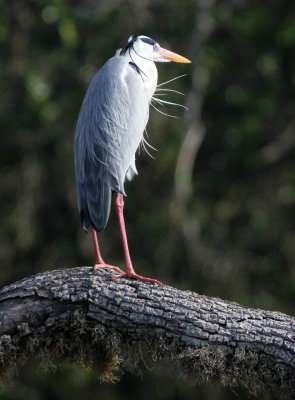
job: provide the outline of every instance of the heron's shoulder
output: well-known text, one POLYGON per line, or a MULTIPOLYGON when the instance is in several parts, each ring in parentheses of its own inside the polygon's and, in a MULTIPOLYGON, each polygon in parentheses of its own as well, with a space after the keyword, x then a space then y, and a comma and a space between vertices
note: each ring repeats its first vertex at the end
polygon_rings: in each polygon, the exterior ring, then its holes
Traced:
POLYGON ((120 72, 125 71, 125 72, 133 75, 134 74, 140 76, 140 70, 138 66, 132 61, 128 58, 123 56, 115 55, 115 56, 109 59, 104 66, 110 73, 114 73, 115 71, 119 74, 120 72))
POLYGON ((126 57, 118 56, 120 55, 115 55, 106 62, 104 66, 109 69, 113 70, 115 68, 121 69, 127 67, 128 67, 129 61, 126 57))
POLYGON ((126 83, 131 90, 135 86, 138 91, 141 87, 143 90, 143 82, 141 77, 140 70, 135 63, 128 58, 123 56, 118 56, 116 55, 107 61, 107 62, 104 66, 104 70, 101 75, 102 75, 104 79, 109 79, 110 84, 115 86, 120 85, 125 87, 126 83))
POLYGON ((121 78, 127 79, 132 78, 131 75, 136 72, 129 63, 130 59, 129 61, 126 57, 118 56, 114 56, 107 61, 97 72, 93 78, 88 90, 97 90, 99 87, 103 92, 107 86, 111 90, 116 87, 122 83, 121 78))

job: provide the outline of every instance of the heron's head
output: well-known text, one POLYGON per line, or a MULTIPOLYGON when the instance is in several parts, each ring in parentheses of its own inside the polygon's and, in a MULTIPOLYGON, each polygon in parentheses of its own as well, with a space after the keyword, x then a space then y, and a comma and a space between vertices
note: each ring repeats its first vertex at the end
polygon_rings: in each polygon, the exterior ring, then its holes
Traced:
POLYGON ((153 62, 168 62, 172 61, 182 63, 190 63, 191 61, 177 54, 163 48, 156 42, 152 39, 146 36, 131 36, 128 40, 127 45, 121 50, 120 55, 124 55, 129 52, 131 59, 134 52, 136 55, 153 62))

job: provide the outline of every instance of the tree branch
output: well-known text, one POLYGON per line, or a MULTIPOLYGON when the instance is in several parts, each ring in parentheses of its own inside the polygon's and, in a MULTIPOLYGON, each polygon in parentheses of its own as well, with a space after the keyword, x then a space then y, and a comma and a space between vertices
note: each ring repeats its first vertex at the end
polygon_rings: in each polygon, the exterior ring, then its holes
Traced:
POLYGON ((295 365, 295 319, 281 313, 246 308, 234 303, 204 296, 166 286, 161 287, 146 283, 125 279, 110 281, 111 271, 106 270, 93 271, 93 267, 81 267, 41 273, 0 289, 0 363, 2 373, 15 363, 40 354, 42 365, 46 365, 66 360, 96 366, 104 378, 110 380, 115 379, 118 367, 131 370, 142 368, 148 360, 164 359, 182 374, 195 379, 197 383, 210 380, 220 380, 223 384, 234 386, 243 385, 252 393, 268 390, 278 390, 294 399, 295 365))

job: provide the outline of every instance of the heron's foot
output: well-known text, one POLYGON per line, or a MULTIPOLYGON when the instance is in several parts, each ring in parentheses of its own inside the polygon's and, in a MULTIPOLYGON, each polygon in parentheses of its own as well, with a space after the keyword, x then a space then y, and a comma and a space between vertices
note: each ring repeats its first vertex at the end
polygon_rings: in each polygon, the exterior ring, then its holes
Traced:
POLYGON ((119 267, 104 263, 98 263, 94 265, 94 270, 99 270, 101 268, 108 268, 113 269, 120 273, 120 274, 124 274, 125 272, 119 268, 119 267))
POLYGON ((142 281, 149 282, 157 284, 161 286, 163 285, 163 283, 155 279, 144 277, 135 273, 132 273, 124 272, 117 275, 112 276, 110 279, 113 280, 121 278, 129 278, 142 281))

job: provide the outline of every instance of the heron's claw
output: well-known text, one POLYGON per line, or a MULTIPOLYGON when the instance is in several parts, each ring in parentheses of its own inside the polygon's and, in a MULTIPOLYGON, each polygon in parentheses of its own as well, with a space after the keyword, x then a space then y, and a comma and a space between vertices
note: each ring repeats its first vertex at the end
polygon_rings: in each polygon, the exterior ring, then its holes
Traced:
POLYGON ((94 266, 94 270, 97 270, 101 268, 110 268, 115 270, 121 274, 124 274, 124 271, 119 268, 119 267, 104 263, 98 263, 100 264, 95 264, 94 266))
POLYGON ((149 282, 157 284, 161 286, 163 285, 163 283, 155 279, 144 277, 139 275, 135 273, 129 274, 126 272, 122 272, 121 274, 115 275, 110 278, 112 280, 118 279, 123 277, 127 278, 131 278, 137 280, 149 282))

